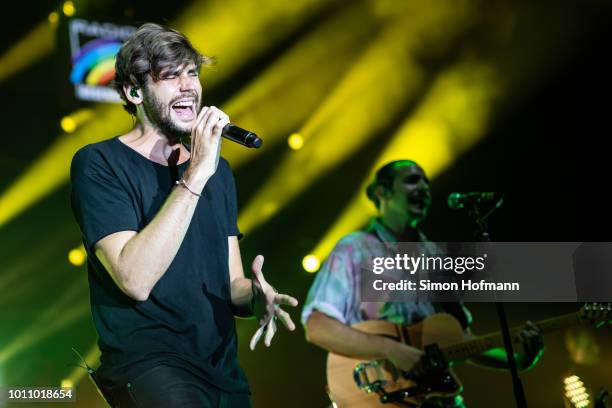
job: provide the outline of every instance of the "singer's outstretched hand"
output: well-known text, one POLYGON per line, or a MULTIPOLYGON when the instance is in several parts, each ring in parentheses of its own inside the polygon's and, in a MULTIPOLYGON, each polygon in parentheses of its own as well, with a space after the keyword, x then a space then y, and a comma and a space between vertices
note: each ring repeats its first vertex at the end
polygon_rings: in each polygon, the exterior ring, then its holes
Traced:
POLYGON ((266 280, 263 275, 262 270, 264 259, 263 255, 259 255, 253 260, 252 267, 253 276, 252 280, 254 295, 255 316, 260 325, 250 342, 250 349, 253 350, 265 332, 264 344, 269 347, 277 328, 276 323, 277 318, 291 331, 295 330, 295 325, 290 316, 287 312, 281 309, 280 305, 286 305, 294 307, 298 305, 297 299, 285 294, 278 293, 266 280))

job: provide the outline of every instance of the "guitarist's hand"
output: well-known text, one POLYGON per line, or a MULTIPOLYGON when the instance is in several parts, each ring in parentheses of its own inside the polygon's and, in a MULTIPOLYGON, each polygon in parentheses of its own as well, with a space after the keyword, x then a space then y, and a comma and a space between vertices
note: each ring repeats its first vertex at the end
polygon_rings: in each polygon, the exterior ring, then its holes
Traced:
POLYGON ((396 367, 406 372, 410 371, 420 359, 423 354, 423 351, 414 347, 392 340, 391 339, 386 351, 386 358, 396 367))
POLYGON ((410 372, 406 373, 406 377, 418 382, 422 378, 432 374, 440 373, 444 371, 448 368, 448 364, 440 348, 437 344, 432 344, 425 346, 425 350, 423 355, 415 365, 413 369, 410 372))
POLYGON ((530 321, 527 321, 523 329, 519 334, 523 347, 523 354, 521 364, 521 370, 527 370, 532 368, 539 359, 544 351, 544 342, 542 334, 539 328, 535 324, 530 321))

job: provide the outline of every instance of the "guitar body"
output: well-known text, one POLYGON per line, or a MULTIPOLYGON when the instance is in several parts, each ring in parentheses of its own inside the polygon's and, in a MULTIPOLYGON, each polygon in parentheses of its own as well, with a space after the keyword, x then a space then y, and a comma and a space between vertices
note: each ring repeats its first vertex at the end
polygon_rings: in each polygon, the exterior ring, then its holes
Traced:
MULTIPOLYGON (((438 397, 452 398, 462 391, 461 384, 448 367, 447 363, 458 363, 479 355, 484 351, 503 346, 503 339, 500 331, 475 338, 467 338, 457 320, 449 314, 435 314, 414 325, 403 326, 383 321, 363 321, 351 327, 367 333, 385 336, 424 350, 426 358, 422 360, 428 363, 416 382, 406 378, 403 373, 384 360, 363 361, 329 353, 327 364, 328 385, 331 397, 340 408, 363 408, 396 406, 417 407, 429 398, 438 397)), ((582 324, 587 324, 600 327, 612 319, 612 303, 587 303, 577 312, 536 322, 537 326, 542 334, 582 324)), ((523 327, 510 328, 511 340, 518 346, 522 342, 519 334, 523 327)))
MULTIPOLYGON (((360 408, 402 406, 418 406, 429 397, 451 397, 458 394, 463 388, 450 369, 443 374, 432 378, 425 378, 417 383, 407 379, 396 369, 390 364, 383 360, 372 362, 367 362, 335 354, 329 353, 327 363, 327 379, 330 393, 333 400, 340 408, 360 408), (373 390, 368 391, 368 385, 381 380, 385 382, 383 389, 387 393, 413 387, 416 393, 414 396, 403 398, 403 403, 396 402, 382 403, 379 394, 373 390)), ((448 314, 435 314, 414 325, 408 326, 403 326, 384 321, 365 321, 351 326, 363 332, 385 336, 421 349, 430 344, 436 344, 443 347, 463 342, 465 338, 461 325, 454 317, 448 314)))

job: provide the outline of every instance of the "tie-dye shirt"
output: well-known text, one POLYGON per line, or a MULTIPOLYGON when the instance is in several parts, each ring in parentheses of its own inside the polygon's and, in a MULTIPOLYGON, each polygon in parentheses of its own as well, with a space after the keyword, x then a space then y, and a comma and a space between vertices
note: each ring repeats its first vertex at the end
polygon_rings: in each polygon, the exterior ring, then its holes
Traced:
MULTIPOLYGON (((428 301, 406 302, 362 302, 360 298, 361 289, 361 266, 373 257, 382 257, 389 256, 387 243, 395 242, 395 237, 382 224, 379 220, 373 219, 367 230, 351 233, 340 240, 317 275, 310 290, 302 312, 301 321, 305 325, 311 313, 315 309, 345 324, 350 325, 366 320, 383 320, 404 325, 416 323, 426 317, 441 311, 440 305, 428 301)), ((421 232, 420 239, 427 252, 435 251, 435 246, 427 240, 421 232)))

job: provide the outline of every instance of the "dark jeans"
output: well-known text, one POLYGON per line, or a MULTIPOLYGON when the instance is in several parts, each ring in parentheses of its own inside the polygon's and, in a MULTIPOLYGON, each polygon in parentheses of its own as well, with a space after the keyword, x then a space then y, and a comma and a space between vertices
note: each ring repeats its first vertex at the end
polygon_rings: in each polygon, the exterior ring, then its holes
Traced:
POLYGON ((209 384, 186 370, 176 367, 161 365, 148 370, 127 384, 107 391, 113 400, 113 408, 197 408, 205 407, 224 408, 250 408, 251 404, 249 394, 231 394, 223 391, 209 384))

